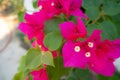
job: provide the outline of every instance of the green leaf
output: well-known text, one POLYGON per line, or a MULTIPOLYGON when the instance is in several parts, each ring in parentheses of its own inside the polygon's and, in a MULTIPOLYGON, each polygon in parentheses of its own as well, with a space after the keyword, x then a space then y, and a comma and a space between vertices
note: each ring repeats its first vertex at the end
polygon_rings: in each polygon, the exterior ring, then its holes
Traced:
POLYGON ((28 80, 33 80, 33 76, 32 75, 28 75, 28 80))
POLYGON ((110 21, 104 21, 98 24, 89 24, 87 27, 88 32, 88 36, 90 36, 93 31, 94 30, 96 29, 99 30, 97 29, 102 30, 102 34, 101 35, 103 40, 106 39, 114 40, 115 39, 118 37, 117 30, 115 24, 110 21))
POLYGON ((120 13, 114 16, 111 16, 112 20, 115 22, 120 22, 120 13))
POLYGON ((111 16, 116 15, 120 13, 120 7, 119 3, 118 3, 114 0, 105 0, 103 5, 103 9, 102 7, 104 14, 111 16))
POLYGON ((54 32, 52 31, 60 32, 59 24, 62 22, 58 19, 56 18, 49 20, 45 22, 45 26, 44 31, 45 33, 54 32))
POLYGON ((43 52, 39 50, 35 49, 30 49, 27 54, 26 59, 26 65, 28 69, 35 69, 44 64, 52 66, 54 66, 53 60, 52 53, 48 51, 47 52, 43 52))
POLYGON ((61 46, 62 42, 62 37, 60 33, 56 32, 51 32, 47 34, 44 39, 44 45, 50 50, 56 50, 61 46))
POLYGON ((34 49, 30 49, 27 54, 26 59, 26 66, 30 69, 32 69, 36 68, 42 64, 41 57, 41 52, 38 50, 34 49))
POLYGON ((36 8, 38 7, 37 3, 38 1, 37 0, 33 0, 33 7, 36 8))
POLYGON ((15 80, 25 80, 26 77, 30 71, 29 69, 26 69, 26 64, 25 63, 26 57, 26 55, 22 57, 20 61, 20 64, 18 68, 18 73, 15 74, 14 79, 15 80))
POLYGON ((13 79, 14 80, 21 80, 22 72, 18 72, 20 73, 16 73, 13 79))
POLYGON ((24 13, 26 12, 19 12, 18 15, 18 20, 21 22, 25 21, 24 20, 24 13))
POLYGON ((47 70, 49 77, 50 80, 60 80, 62 78, 60 77, 67 76, 71 70, 71 68, 64 68, 63 63, 63 58, 62 57, 58 57, 54 60, 55 62, 55 67, 54 68, 52 67, 47 67, 47 70))
POLYGON ((116 26, 114 25, 115 24, 110 21, 103 21, 101 24, 100 22, 99 29, 103 30, 102 31, 102 36, 103 40, 106 39, 108 39, 113 40, 117 38, 117 33, 116 26))
POLYGON ((93 31, 93 30, 98 29, 97 26, 99 25, 94 24, 90 24, 87 26, 88 36, 90 36, 93 31))
POLYGON ((99 11, 98 7, 96 7, 90 6, 90 7, 86 9, 86 13, 91 20, 95 20, 99 15, 99 11))
POLYGON ((114 75, 110 77, 106 77, 101 75, 98 75, 98 80, 119 80, 120 78, 119 76, 120 74, 118 75, 114 74, 114 75))
POLYGON ((15 74, 13 78, 13 80, 25 80, 26 77, 30 71, 28 70, 23 70, 25 71, 21 71, 15 74))
POLYGON ((113 22, 115 23, 118 34, 118 37, 116 38, 120 38, 120 22, 113 22))
POLYGON ((83 6, 86 10, 87 9, 92 6, 95 7, 99 7, 100 5, 101 4, 105 1, 101 0, 93 0, 87 1, 89 0, 83 0, 83 6))
POLYGON ((25 70, 26 66, 25 62, 26 58, 26 56, 22 56, 20 62, 20 64, 18 68, 18 71, 21 71, 25 70))
POLYGON ((47 51, 48 52, 43 52, 42 55, 42 61, 43 63, 54 67, 53 57, 51 52, 47 51))
POLYGON ((73 69, 70 75, 69 76, 68 80, 92 80, 90 71, 88 69, 84 70, 80 69, 73 69))
POLYGON ((120 14, 114 16, 112 16, 112 20, 116 26, 118 34, 118 38, 120 38, 120 14))

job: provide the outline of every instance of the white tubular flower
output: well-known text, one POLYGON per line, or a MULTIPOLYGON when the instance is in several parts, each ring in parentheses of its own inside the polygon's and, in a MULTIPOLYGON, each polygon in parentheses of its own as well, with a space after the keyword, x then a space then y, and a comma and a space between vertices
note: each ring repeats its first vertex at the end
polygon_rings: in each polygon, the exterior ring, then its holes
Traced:
POLYGON ((24 0, 24 6, 26 10, 27 13, 32 15, 34 12, 38 12, 39 10, 40 9, 35 9, 33 6, 33 4, 34 0, 24 0))

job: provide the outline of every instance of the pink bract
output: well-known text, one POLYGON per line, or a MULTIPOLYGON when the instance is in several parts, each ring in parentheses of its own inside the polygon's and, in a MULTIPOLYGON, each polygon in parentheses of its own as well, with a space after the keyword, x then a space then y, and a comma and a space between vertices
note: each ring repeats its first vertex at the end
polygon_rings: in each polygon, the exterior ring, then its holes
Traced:
POLYGON ((88 61, 88 60, 89 59, 84 56, 85 55, 85 51, 84 47, 80 47, 82 46, 82 43, 81 42, 77 42, 67 41, 63 47, 62 52, 63 57, 64 61, 64 66, 67 67, 81 68, 86 68, 86 65, 88 61), (79 47, 80 49, 80 51, 75 51, 75 47, 79 47))
POLYGON ((33 75, 33 80, 49 80, 48 77, 45 67, 44 69, 36 70, 32 72, 31 73, 32 77, 33 75))
MULTIPOLYGON (((87 65, 89 61, 95 59, 98 61, 100 60, 97 58, 96 59, 97 56, 94 50, 95 50, 95 46, 97 45, 100 40, 100 32, 102 31, 98 30, 97 30, 93 31, 93 32, 90 37, 85 40, 87 41, 82 42, 78 41, 78 42, 67 41, 63 47, 62 51, 64 59, 64 63, 65 67, 75 67, 76 68, 77 67, 82 68, 86 68, 86 63, 87 65), (94 45, 91 47, 88 46, 89 42, 93 43, 94 45), (87 57, 86 58, 86 53, 88 52, 91 54, 87 57), (76 49, 78 46, 78 51, 76 51, 76 49)), ((102 63, 101 61, 101 63, 100 66, 102 63)))
POLYGON ((38 25, 34 25, 25 23, 20 23, 19 28, 22 32, 28 36, 28 40, 29 38, 30 40, 34 38, 36 38, 36 39, 39 43, 43 43, 44 34, 43 31, 42 26, 38 25))
POLYGON ((64 62, 64 66, 67 67, 82 68, 86 68, 87 64, 89 68, 90 69, 99 74, 101 74, 105 76, 112 76, 114 74, 115 70, 114 64, 113 63, 116 58, 120 57, 120 39, 111 41, 107 40, 103 41, 101 39, 101 35, 100 37, 101 30, 94 30, 90 37, 85 40, 86 41, 81 42, 79 41, 75 42, 71 41, 67 41, 63 47, 62 51, 64 62))
POLYGON ((38 0, 38 7, 40 8, 40 12, 44 12, 48 18, 51 18, 55 15, 59 15, 61 12, 61 3, 60 5, 59 0, 38 0))
POLYGON ((116 59, 120 57, 120 39, 116 39, 118 40, 105 40, 102 45, 101 48, 105 50, 104 51, 108 52, 109 53, 108 56, 110 58, 116 59), (104 45, 103 46, 103 44, 104 44, 104 45))
POLYGON ((105 76, 113 76, 113 75, 115 71, 115 67, 113 63, 113 60, 108 60, 106 64, 101 66, 102 67, 98 67, 92 63, 93 64, 89 64, 88 68, 89 66, 89 70, 90 69, 98 74, 101 74, 105 76))
POLYGON ((26 22, 30 24, 39 25, 44 24, 45 21, 49 19, 46 15, 47 14, 43 11, 38 11, 40 12, 36 12, 31 15, 26 13, 24 19, 25 17, 26 22))
POLYGON ((80 10, 81 5, 82 7, 82 0, 60 0, 62 6, 63 12, 63 13, 67 15, 68 18, 70 15, 76 16, 80 16, 79 17, 87 19, 88 17, 81 11, 83 10, 80 10))
POLYGON ((34 39, 32 38, 36 38, 36 41, 40 44, 42 44, 43 43, 44 33, 43 31, 44 27, 45 16, 43 17, 44 16, 40 14, 42 13, 36 12, 38 13, 35 13, 32 15, 27 14, 26 12, 25 17, 26 22, 24 22, 20 23, 19 27, 18 27, 23 33, 27 35, 29 40, 34 39), (41 18, 37 18, 41 16, 42 16, 41 18))
POLYGON ((88 19, 88 17, 84 14, 82 10, 80 10, 80 8, 82 5, 82 0, 39 0, 38 2, 38 6, 40 9, 40 11, 44 11, 48 17, 52 18, 54 15, 61 15, 59 14, 64 13, 68 18, 70 15, 77 16, 78 16, 82 18, 88 19))
POLYGON ((85 26, 81 19, 78 18, 77 20, 78 24, 77 25, 72 22, 68 21, 69 22, 64 22, 60 24, 60 29, 63 37, 68 40, 74 40, 78 38, 81 38, 86 37, 87 31, 85 26))

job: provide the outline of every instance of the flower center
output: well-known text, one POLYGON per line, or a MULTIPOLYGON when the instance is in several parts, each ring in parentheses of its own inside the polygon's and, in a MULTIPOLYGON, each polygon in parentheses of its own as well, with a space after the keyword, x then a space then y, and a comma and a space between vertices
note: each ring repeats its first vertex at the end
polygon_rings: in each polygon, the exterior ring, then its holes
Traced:
POLYGON ((86 57, 90 57, 91 55, 91 53, 90 52, 86 52, 85 55, 86 57))
POLYGON ((75 49, 74 47, 75 52, 80 52, 80 47, 79 46, 75 46, 75 49))
POLYGON ((88 42, 88 45, 91 49, 94 45, 94 43, 92 42, 88 42))
POLYGON ((51 6, 54 6, 55 5, 53 1, 51 4, 51 6))
POLYGON ((42 48, 42 45, 39 45, 39 48, 42 48))
POLYGON ((39 7, 39 10, 42 10, 43 6, 41 4, 39 7))

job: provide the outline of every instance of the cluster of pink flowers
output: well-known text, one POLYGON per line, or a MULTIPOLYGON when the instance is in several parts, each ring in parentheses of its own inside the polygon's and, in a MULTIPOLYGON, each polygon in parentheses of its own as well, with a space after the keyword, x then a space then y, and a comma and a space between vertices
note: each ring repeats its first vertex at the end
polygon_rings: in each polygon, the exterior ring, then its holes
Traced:
MULTIPOLYGON (((63 14, 68 18, 71 16, 76 16, 77 18, 77 24, 76 24, 73 22, 69 21, 59 24, 62 36, 66 41, 66 42, 63 46, 62 50, 62 54, 64 61, 64 66, 66 67, 81 68, 85 69, 87 67, 91 70, 99 74, 101 74, 107 76, 112 76, 115 71, 115 68, 113 63, 116 58, 120 57, 120 39, 111 41, 112 40, 106 40, 102 41, 100 35, 102 31, 100 30, 94 30, 91 35, 87 39, 87 31, 85 26, 84 23, 81 18, 83 18, 87 19, 87 17, 80 9, 80 8, 82 4, 82 0, 38 0, 38 2, 39 12, 36 12, 32 14, 25 14, 25 18, 26 22, 24 22, 20 23, 19 28, 23 33, 27 35, 29 40, 36 38, 36 40, 33 44, 33 45, 37 44, 41 46, 42 50, 46 51, 48 50, 47 47, 44 46, 43 42, 45 34, 44 33, 44 22, 51 19, 56 15, 58 16, 62 13, 63 14), (80 37, 84 39, 84 41, 80 41, 80 37)), ((32 73, 30 74, 34 77, 33 80, 48 80, 48 78, 47 73, 45 68, 42 69, 37 71, 30 72, 32 73)), ((52 51, 54 57, 57 56, 57 51, 52 51)))
MULTIPOLYGON (((102 41, 101 39, 101 35, 100 37, 101 30, 94 30, 90 37, 86 39, 87 40, 80 42, 82 41, 76 41, 68 40, 63 47, 62 51, 64 59, 64 66, 67 67, 81 68, 84 69, 87 67, 91 70, 99 74, 101 74, 105 76, 111 76, 113 75, 115 71, 115 67, 113 63, 114 62, 116 58, 120 57, 120 39, 112 41, 108 40, 107 40, 102 41)), ((74 34, 73 32, 72 34, 74 34)))

